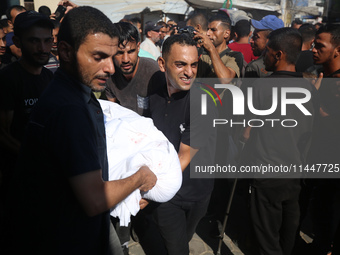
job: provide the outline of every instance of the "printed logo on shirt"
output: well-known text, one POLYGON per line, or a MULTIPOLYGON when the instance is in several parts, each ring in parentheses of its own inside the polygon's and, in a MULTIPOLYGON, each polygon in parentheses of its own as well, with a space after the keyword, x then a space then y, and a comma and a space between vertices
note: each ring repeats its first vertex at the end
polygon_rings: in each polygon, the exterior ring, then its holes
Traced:
POLYGON ((179 129, 180 127, 180 132, 182 135, 185 130, 185 126, 184 128, 185 123, 181 123, 183 124, 180 124, 179 129))
POLYGON ((24 103, 26 107, 29 106, 33 106, 37 103, 38 99, 39 98, 27 98, 29 99, 24 99, 24 103))
POLYGON ((145 109, 149 109, 149 97, 142 97, 138 95, 137 96, 137 104, 138 108, 145 109))

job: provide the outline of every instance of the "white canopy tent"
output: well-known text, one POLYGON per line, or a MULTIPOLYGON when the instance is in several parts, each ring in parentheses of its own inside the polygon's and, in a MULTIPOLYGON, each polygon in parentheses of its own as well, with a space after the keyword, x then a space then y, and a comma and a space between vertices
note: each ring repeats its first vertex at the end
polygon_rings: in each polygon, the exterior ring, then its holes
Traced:
POLYGON ((165 1, 157 0, 152 1, 140 0, 136 1, 128 0, 103 0, 99 1, 83 0, 74 0, 73 2, 79 5, 88 5, 96 8, 100 10, 110 18, 113 22, 117 22, 125 16, 128 15, 140 13, 147 10, 148 12, 161 11, 164 13, 177 14, 187 15, 190 11, 194 10, 183 0, 169 0, 165 1))

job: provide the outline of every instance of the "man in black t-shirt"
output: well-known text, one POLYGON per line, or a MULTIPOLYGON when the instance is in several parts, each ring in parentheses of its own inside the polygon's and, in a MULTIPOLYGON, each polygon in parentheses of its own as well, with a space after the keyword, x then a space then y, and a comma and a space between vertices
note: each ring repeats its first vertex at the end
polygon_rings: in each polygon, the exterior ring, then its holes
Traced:
MULTIPOLYGON (((295 73, 295 64, 301 48, 302 42, 301 36, 297 30, 292 28, 282 28, 274 31, 269 35, 264 58, 266 69, 274 73, 266 78, 257 80, 252 84, 253 106, 255 110, 269 110, 276 101, 278 107, 269 114, 252 113, 245 117, 249 119, 258 119, 264 121, 264 125, 260 127, 251 127, 250 136, 245 145, 241 165, 254 166, 286 167, 303 165, 305 162, 310 143, 314 117, 313 92, 314 88, 312 84, 302 78, 302 73, 295 73), (300 107, 288 104, 284 110, 282 97, 284 89, 290 91, 287 95, 288 99, 302 100, 303 96, 302 92, 310 95, 311 99, 302 103, 300 107), (290 124, 286 125, 265 121, 268 120, 278 120, 287 119, 296 121, 296 126, 290 124), (274 87, 279 91, 277 100, 271 100, 274 87)), ((255 174, 251 191, 251 206, 250 210, 253 228, 259 245, 259 251, 261 255, 269 254, 274 255, 291 254, 299 222, 299 206, 300 180, 298 175, 278 171, 277 175, 263 174, 255 174)), ((257 126, 258 122, 253 124, 257 126)))
POLYGON ((161 71, 165 72, 166 78, 166 83, 160 84, 159 90, 150 97, 150 104, 151 116, 155 125, 169 140, 174 146, 178 154, 183 174, 183 182, 181 188, 171 200, 165 203, 159 204, 152 203, 145 210, 149 211, 152 207, 157 207, 150 213, 141 211, 137 218, 135 228, 146 254, 156 254, 185 255, 189 254, 189 243, 201 218, 205 215, 208 205, 213 186, 213 179, 193 179, 190 175, 190 165, 212 165, 214 157, 216 133, 212 128, 212 119, 216 117, 215 107, 211 108, 208 103, 210 111, 208 115, 202 116, 200 112, 200 97, 195 97, 199 90, 194 82, 197 73, 198 57, 196 43, 187 33, 171 36, 164 42, 162 56, 158 60, 161 71), (145 226, 143 217, 146 217, 147 227, 145 226))
POLYGON ((1 131, 1 147, 14 154, 18 153, 20 143, 22 139, 24 127, 28 120, 31 111, 41 94, 48 84, 52 77, 52 73, 43 67, 48 61, 48 55, 52 45, 52 33, 53 25, 51 21, 41 14, 32 11, 19 14, 15 20, 15 27, 13 40, 17 47, 21 48, 23 54, 20 60, 8 66, 0 72, 1 87, 0 108, 1 113, 0 118, 2 127, 1 131))
POLYGON ((148 58, 138 57, 138 53, 140 48, 140 36, 136 27, 129 23, 125 22, 121 22, 114 24, 119 32, 119 47, 118 51, 114 57, 115 71, 108 83, 106 90, 106 96, 108 100, 119 103, 123 106, 134 111, 143 116, 149 116, 149 95, 156 89, 156 85, 160 83, 165 79, 164 74, 160 71, 156 61, 148 58))
MULTIPOLYGON (((312 51, 315 64, 322 65, 322 73, 318 77, 323 77, 321 85, 318 89, 320 97, 320 115, 319 124, 314 134, 309 159, 309 163, 326 164, 331 164, 335 165, 340 163, 340 70, 340 24, 327 24, 319 29, 316 34, 315 41, 315 46, 312 51)), ((330 178, 328 179, 317 180, 315 187, 316 195, 313 201, 315 208, 319 208, 314 212, 314 237, 313 243, 315 254, 326 254, 330 251, 333 254, 339 254, 340 236, 335 233, 340 231, 340 199, 340 178, 330 178)))
POLYGON ((0 71, 0 169, 3 175, 3 182, 0 186, 3 189, 1 193, 6 193, 8 186, 9 180, 13 174, 15 165, 24 133, 24 130, 29 118, 32 109, 52 78, 52 73, 44 67, 48 60, 48 54, 52 45, 52 41, 51 37, 52 33, 53 25, 49 19, 38 13, 32 11, 20 13, 16 18, 13 41, 18 48, 21 48, 22 56, 19 60, 7 66, 0 71))

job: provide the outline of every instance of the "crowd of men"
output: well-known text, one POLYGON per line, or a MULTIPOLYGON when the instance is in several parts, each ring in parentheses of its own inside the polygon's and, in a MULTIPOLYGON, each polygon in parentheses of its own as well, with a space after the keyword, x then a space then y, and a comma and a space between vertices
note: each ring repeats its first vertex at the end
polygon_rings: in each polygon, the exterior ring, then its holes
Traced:
POLYGON ((62 1, 58 4, 66 9, 65 15, 60 21, 45 7, 39 8, 39 12, 28 11, 21 5, 12 6, 6 11, 7 23, 0 22, 0 188, 0 234, 1 254, 21 254, 29 252, 36 254, 127 254, 131 228, 135 232, 146 254, 189 255, 189 244, 200 221, 209 214, 217 221, 221 221, 227 197, 220 195, 229 188, 227 179, 191 178, 191 166, 222 164, 234 164, 245 166, 298 166, 327 164, 331 174, 324 178, 312 179, 297 175, 268 176, 248 175, 242 186, 246 191, 244 202, 249 224, 243 232, 254 236, 248 254, 274 255, 305 254, 340 254, 340 187, 339 170, 340 148, 340 65, 340 24, 324 24, 320 27, 294 20, 290 27, 285 27, 282 20, 273 15, 267 15, 259 21, 246 17, 237 21, 234 26, 227 12, 210 13, 195 12, 182 22, 167 21, 141 23, 139 18, 112 23, 100 10, 87 6, 78 6, 69 1, 62 1), (104 119, 98 98, 111 101, 153 120, 154 125, 163 133, 176 149, 183 174, 182 186, 172 199, 164 203, 141 199, 139 212, 128 227, 121 227, 110 214, 110 210, 137 189, 144 193, 156 186, 157 177, 149 167, 143 166, 134 174, 124 179, 109 181, 104 119), (233 112, 233 89, 216 89, 215 99, 205 101, 208 114, 201 114, 202 81, 208 78, 214 83, 231 84, 247 97, 251 93, 252 109, 246 109, 243 116, 246 126, 211 127, 215 119, 241 120, 233 112), (311 218, 313 239, 310 251, 298 249, 300 227, 307 216, 311 218), (274 125, 274 120, 281 120, 283 115, 285 119, 297 121, 295 126, 274 125), (251 120, 266 122, 268 119, 273 120, 258 128, 251 120), (288 97, 286 102, 277 96, 274 101, 274 91, 280 91, 278 95, 288 97), (220 101, 221 106, 215 107, 214 100, 220 101), (306 94, 306 98, 301 98, 301 90, 306 94))

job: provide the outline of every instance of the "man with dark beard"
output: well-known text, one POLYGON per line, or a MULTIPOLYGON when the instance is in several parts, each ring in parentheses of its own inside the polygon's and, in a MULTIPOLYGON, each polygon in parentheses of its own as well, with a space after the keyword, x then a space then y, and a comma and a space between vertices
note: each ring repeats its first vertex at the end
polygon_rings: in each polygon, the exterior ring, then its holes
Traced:
POLYGON ((134 174, 124 179, 109 181, 107 154, 103 111, 92 91, 103 92, 107 81, 114 72, 113 58, 118 46, 117 34, 111 21, 100 11, 88 6, 72 8, 65 16, 61 24, 58 36, 58 51, 60 59, 60 66, 32 111, 27 127, 14 177, 11 184, 6 207, 8 211, 8 235, 11 251, 5 254, 22 254, 28 252, 35 254, 63 254, 120 255, 122 252, 118 238, 109 220, 110 210, 135 190, 148 191, 155 185, 157 178, 148 167, 143 166, 134 174), (22 215, 22 207, 26 212, 22 215))
POLYGON ((8 170, 12 168, 17 157, 24 132, 25 125, 28 121, 31 111, 43 91, 53 76, 50 71, 43 67, 48 61, 53 40, 52 35, 53 25, 49 19, 41 14, 33 11, 20 13, 16 18, 15 23, 13 41, 17 47, 21 49, 22 53, 22 57, 17 61, 7 66, 1 70, 0 75, 1 84, 0 87, 1 91, 0 96, 0 144, 1 158, 4 157, 0 162, 7 162, 0 168, 8 170))
POLYGON ((106 97, 111 101, 118 102, 123 106, 132 110, 143 116, 149 116, 149 96, 153 91, 157 84, 161 84, 161 81, 165 80, 164 75, 159 69, 158 64, 150 58, 138 57, 138 53, 140 48, 140 36, 135 26, 126 22, 120 22, 115 24, 119 34, 119 40, 118 51, 114 57, 114 64, 116 72, 110 78, 106 90, 106 97))
MULTIPOLYGON (((9 186, 9 180, 13 174, 24 132, 24 129, 27 123, 32 109, 43 91, 47 86, 52 77, 52 73, 43 67, 48 61, 52 43, 52 33, 53 25, 48 18, 36 12, 31 11, 22 13, 16 16, 13 40, 17 48, 21 48, 22 56, 19 60, 12 63, 4 68, 0 72, 0 138, 0 165, 2 180, 0 184, 0 204, 0 208, 2 208, 3 197, 7 191, 9 186)), ((0 229, 4 229, 2 225, 3 222, 1 218, 0 229)))

